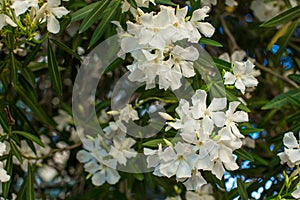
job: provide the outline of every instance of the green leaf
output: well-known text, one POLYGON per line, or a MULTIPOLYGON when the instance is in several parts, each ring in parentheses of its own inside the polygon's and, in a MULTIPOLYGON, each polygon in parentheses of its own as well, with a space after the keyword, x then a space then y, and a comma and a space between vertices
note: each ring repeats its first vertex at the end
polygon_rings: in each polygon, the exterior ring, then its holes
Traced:
POLYGON ((30 68, 26 67, 25 67, 20 71, 22 71, 22 75, 31 86, 32 87, 34 87, 35 83, 35 77, 33 73, 30 68))
POLYGON ((238 191, 242 200, 248 200, 248 197, 247 190, 244 184, 240 178, 238 178, 237 181, 237 185, 238 191))
MULTIPOLYGON (((103 16, 107 17, 104 15, 103 14, 104 12, 107 7, 110 8, 107 5, 110 1, 109 0, 105 0, 98 4, 95 4, 95 6, 91 12, 90 10, 90 14, 86 16, 80 26, 79 30, 79 34, 83 33, 84 32, 98 20, 102 18, 103 16)), ((108 9, 110 10, 112 9, 108 9)))
POLYGON ((287 77, 290 79, 294 81, 295 82, 300 84, 300 75, 298 74, 291 74, 287 77))
POLYGON ((98 6, 98 4, 102 4, 101 3, 100 1, 96 2, 95 2, 83 7, 84 8, 82 8, 71 14, 71 22, 75 22, 80 20, 86 17, 94 8, 98 6))
POLYGON ((295 99, 295 98, 291 96, 287 96, 288 103, 298 109, 300 109, 300 100, 299 99, 295 99))
POLYGON ((49 39, 48 42, 48 66, 49 72, 51 79, 51 81, 53 85, 55 90, 61 95, 62 95, 62 84, 61 77, 59 71, 57 62, 56 57, 54 53, 49 39))
POLYGON ((11 132, 22 136, 28 139, 33 141, 39 145, 43 147, 45 147, 45 146, 41 140, 36 136, 32 134, 22 131, 13 131, 11 132))
POLYGON ((178 5, 174 3, 170 0, 155 0, 156 5, 157 4, 161 4, 173 6, 177 6, 178 5))
POLYGON ((105 31, 105 27, 110 23, 112 18, 113 18, 115 14, 118 10, 119 5, 121 2, 121 0, 115 0, 110 3, 108 7, 110 8, 108 9, 106 9, 103 13, 104 17, 105 16, 99 23, 96 29, 93 34, 91 39, 89 43, 89 48, 95 44, 101 37, 104 33, 105 31))
POLYGON ((248 152, 243 149, 238 149, 233 152, 240 158, 244 160, 250 160, 248 161, 253 162, 255 161, 251 153, 248 152))
POLYGON ((246 129, 241 129, 240 131, 243 135, 247 135, 251 133, 260 132, 264 130, 265 129, 255 128, 244 128, 246 129))
POLYGON ((291 24, 288 29, 286 33, 286 34, 279 38, 278 43, 278 44, 280 47, 277 53, 276 52, 278 58, 276 59, 279 59, 281 54, 284 52, 290 40, 290 39, 293 35, 300 21, 300 17, 299 19, 291 24))
POLYGON ((300 6, 295 6, 297 7, 294 7, 285 11, 282 13, 274 17, 260 25, 260 27, 274 27, 278 25, 283 24, 290 21, 295 18, 299 16, 300 16, 300 6))
POLYGON ((18 81, 18 70, 17 61, 12 51, 10 54, 10 59, 9 66, 7 66, 11 69, 10 71, 11 75, 11 79, 14 84, 16 85, 18 81))
POLYGON ((158 147, 158 144, 164 144, 164 140, 161 138, 159 139, 153 139, 143 143, 142 145, 148 147, 158 147))
POLYGON ((213 60, 216 65, 219 69, 220 70, 222 71, 224 69, 226 71, 231 71, 232 67, 231 68, 231 63, 228 62, 218 58, 213 58, 213 60))
POLYGON ((24 60, 22 64, 23 67, 27 67, 27 66, 37 55, 41 47, 42 43, 39 43, 35 45, 31 51, 27 54, 25 59, 24 60))
POLYGON ((112 71, 118 67, 121 66, 122 62, 123 64, 123 60, 120 58, 115 59, 108 67, 106 67, 103 73, 104 74, 108 72, 112 71))
POLYGON ((71 55, 72 55, 78 59, 81 60, 80 56, 73 50, 63 43, 57 40, 53 39, 50 40, 54 43, 58 46, 58 47, 71 55))
POLYGON ((199 42, 202 44, 204 44, 217 47, 222 47, 224 46, 220 43, 214 40, 206 38, 201 38, 199 42))
POLYGON ((17 90, 19 95, 20 95, 21 100, 28 106, 30 107, 30 108, 36 116, 39 119, 43 122, 51 126, 55 126, 55 124, 56 124, 52 118, 48 116, 48 115, 40 106, 37 101, 35 97, 29 93, 28 92, 28 91, 20 87, 16 87, 16 91, 17 90))
POLYGON ((290 96, 296 99, 300 99, 300 89, 293 89, 295 90, 290 90, 290 91, 279 95, 274 98, 260 109, 264 110, 276 108, 278 108, 282 107, 288 103, 288 96, 290 96))
MULTIPOLYGON (((13 164, 12 153, 9 153, 8 157, 6 161, 6 169, 7 173, 11 176, 13 175, 13 164)), ((11 179, 7 182, 2 183, 2 191, 3 189, 2 194, 5 199, 9 198, 8 197, 9 192, 10 190, 10 186, 12 181, 11 179)))
POLYGON ((22 155, 20 151, 16 145, 14 141, 10 141, 10 145, 13 155, 17 157, 16 158, 21 162, 19 163, 23 163, 22 155))
POLYGON ((29 161, 28 164, 28 173, 26 179, 26 200, 35 200, 34 193, 34 171, 29 161))

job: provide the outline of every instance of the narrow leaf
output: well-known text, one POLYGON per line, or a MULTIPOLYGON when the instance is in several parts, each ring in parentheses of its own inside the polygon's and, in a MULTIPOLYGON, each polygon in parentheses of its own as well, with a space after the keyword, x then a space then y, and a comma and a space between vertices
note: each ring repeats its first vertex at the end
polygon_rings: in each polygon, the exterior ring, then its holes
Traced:
MULTIPOLYGON (((13 163, 12 154, 11 152, 8 156, 8 157, 6 161, 6 170, 8 174, 8 175, 12 176, 13 168, 13 163)), ((10 186, 12 181, 11 179, 7 182, 2 183, 2 194, 5 199, 9 198, 8 197, 8 195, 10 190, 10 186)))
POLYGON ((28 173, 26 179, 26 200, 35 200, 34 193, 34 172, 32 167, 29 161, 28 163, 28 173))
POLYGON ((238 178, 237 181, 237 185, 238 191, 240 195, 242 200, 248 200, 248 196, 246 188, 244 184, 240 178, 238 178))
POLYGON ((62 93, 62 84, 61 77, 59 71, 57 62, 56 57, 54 53, 49 39, 48 42, 48 66, 49 72, 51 79, 51 81, 53 85, 55 90, 61 95, 62 93))
POLYGON ((172 6, 176 6, 178 5, 174 3, 170 0, 155 0, 155 3, 158 4, 168 5, 172 6))
POLYGON ((119 4, 122 2, 119 0, 115 1, 112 1, 109 7, 111 9, 106 9, 103 14, 105 17, 99 23, 96 29, 93 34, 89 44, 89 48, 95 44, 101 37, 104 33, 105 27, 110 23, 112 18, 113 18, 115 14, 118 10, 119 4))
POLYGON ((222 47, 224 46, 220 43, 214 40, 206 38, 201 38, 199 42, 202 44, 204 44, 217 47, 222 47))
POLYGON ((98 6, 101 2, 99 1, 100 2, 95 2, 83 7, 72 14, 71 15, 72 19, 71 17, 71 22, 75 22, 80 20, 86 17, 94 8, 98 6))
POLYGON ((295 90, 290 90, 289 92, 281 94, 272 99, 272 100, 262 107, 261 109, 266 110, 268 109, 279 108, 287 104, 288 102, 288 96, 290 96, 296 99, 300 99, 300 90, 298 89, 293 89, 295 90))
POLYGON ((291 74, 287 77, 290 79, 294 81, 295 82, 300 84, 300 75, 298 74, 291 74))
POLYGON ((71 55, 72 55, 78 59, 81 60, 80 56, 73 50, 63 43, 57 40, 53 39, 50 40, 54 43, 58 46, 58 47, 71 55))
POLYGON ((16 158, 21 162, 19 163, 23 163, 22 155, 20 151, 14 142, 15 141, 11 141, 10 144, 11 149, 14 156, 16 156, 16 158))
POLYGON ((237 149, 239 150, 235 150, 234 153, 240 158, 244 160, 249 160, 250 162, 254 162, 254 158, 253 158, 252 154, 251 154, 243 149, 237 149))
POLYGON ((31 97, 31 95, 28 95, 27 91, 20 87, 16 87, 16 91, 17 90, 19 95, 20 95, 21 100, 28 106, 29 106, 38 119, 47 124, 51 126, 53 126, 56 124, 52 118, 48 116, 48 115, 40 106, 36 100, 31 97))
POLYGON ((12 51, 10 54, 10 60, 9 64, 10 64, 9 68, 11 69, 10 74, 11 72, 11 79, 14 84, 17 84, 18 80, 18 70, 17 61, 12 51))
POLYGON ((285 11, 282 13, 274 17, 260 25, 260 27, 274 27, 278 25, 283 24, 290 21, 295 18, 299 16, 300 16, 300 6, 295 6, 297 7, 294 7, 285 11))
POLYGON ((107 17, 108 16, 103 15, 104 11, 107 7, 107 4, 111 1, 107 0, 105 0, 100 3, 95 5, 95 7, 91 10, 89 15, 86 16, 81 24, 80 28, 79 29, 79 33, 83 33, 84 32, 94 23, 98 20, 100 20, 103 16, 107 17))
POLYGON ((22 131, 13 131, 11 132, 22 136, 32 141, 33 141, 39 145, 43 147, 45 147, 45 146, 41 140, 36 136, 32 134, 22 131))

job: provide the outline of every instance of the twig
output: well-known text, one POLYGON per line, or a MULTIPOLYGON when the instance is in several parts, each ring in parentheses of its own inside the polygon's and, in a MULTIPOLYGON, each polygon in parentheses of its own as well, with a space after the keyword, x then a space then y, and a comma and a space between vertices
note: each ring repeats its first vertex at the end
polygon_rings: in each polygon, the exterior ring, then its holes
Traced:
POLYGON ((224 31, 228 37, 229 39, 229 41, 231 45, 232 52, 235 52, 233 51, 237 50, 241 49, 236 42, 235 38, 234 37, 228 27, 224 19, 224 16, 221 15, 220 17, 220 21, 222 25, 224 31))
POLYGON ((76 148, 80 146, 81 146, 82 143, 78 143, 74 144, 70 146, 65 147, 63 148, 53 149, 47 154, 39 157, 35 157, 31 156, 22 155, 23 157, 29 160, 41 160, 47 158, 51 156, 55 153, 57 152, 61 152, 71 150, 76 148))
POLYGON ((258 68, 271 74, 275 76, 288 83, 296 88, 299 88, 299 85, 294 82, 286 77, 283 76, 279 74, 268 68, 257 62, 255 64, 258 68))

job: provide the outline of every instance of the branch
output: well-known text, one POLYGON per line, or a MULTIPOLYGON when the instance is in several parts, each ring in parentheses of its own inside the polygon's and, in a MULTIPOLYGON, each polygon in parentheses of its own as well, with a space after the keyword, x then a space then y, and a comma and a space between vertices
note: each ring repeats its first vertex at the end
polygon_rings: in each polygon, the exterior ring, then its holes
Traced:
POLYGON ((271 69, 268 68, 257 62, 255 62, 255 64, 258 68, 271 74, 286 82, 287 83, 288 83, 296 88, 299 88, 299 85, 288 78, 277 73, 271 69))
POLYGON ((71 150, 76 148, 80 146, 81 146, 82 143, 77 143, 75 144, 74 144, 70 146, 64 147, 65 148, 52 149, 48 154, 38 157, 23 155, 22 156, 27 159, 30 160, 42 160, 46 158, 51 157, 54 153, 59 152, 61 152, 71 150))

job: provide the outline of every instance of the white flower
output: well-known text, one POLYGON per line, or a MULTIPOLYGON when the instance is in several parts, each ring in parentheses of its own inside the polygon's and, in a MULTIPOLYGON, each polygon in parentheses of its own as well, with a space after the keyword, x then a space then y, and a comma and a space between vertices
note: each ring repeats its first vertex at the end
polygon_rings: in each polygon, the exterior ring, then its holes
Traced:
POLYGON ((235 102, 231 102, 229 103, 229 107, 225 114, 226 116, 225 126, 229 128, 236 137, 240 138, 244 138, 244 137, 240 132, 236 125, 237 123, 242 122, 246 122, 249 120, 248 117, 247 113, 243 111, 237 111, 235 112, 236 109, 240 103, 241 102, 236 101, 235 102))
POLYGON ((226 106, 226 98, 213 98, 209 106, 206 105, 207 93, 203 90, 197 90, 195 94, 193 95, 192 100, 194 106, 192 108, 192 113, 194 118, 197 119, 202 118, 204 121, 204 123, 208 123, 208 121, 213 121, 216 126, 220 127, 224 125, 225 119, 225 113, 220 111, 223 110, 226 106))
POLYGON ((101 137, 97 137, 99 138, 94 138, 94 140, 90 140, 90 139, 83 140, 83 145, 86 150, 80 150, 77 154, 77 158, 81 163, 85 163, 84 167, 86 171, 93 175, 92 178, 92 183, 97 186, 99 186, 107 182, 110 184, 114 184, 118 182, 120 178, 120 176, 117 171, 116 168, 117 164, 117 160, 108 158, 110 157, 106 150, 102 147, 100 143, 101 137))
POLYGON ((201 173, 197 170, 192 172, 192 176, 186 180, 183 184, 184 184, 187 190, 200 190, 200 189, 203 185, 207 183, 205 179, 202 177, 201 173))
POLYGON ((205 7, 198 9, 193 12, 192 17, 190 20, 190 21, 201 33, 207 37, 211 37, 214 33, 215 29, 210 23, 206 22, 201 22, 208 16, 207 14, 210 10, 211 9, 207 6, 203 6, 205 7))
POLYGON ((256 78, 253 75, 253 68, 255 67, 253 63, 251 61, 247 60, 246 62, 241 62, 235 61, 234 63, 233 70, 233 74, 230 72, 226 72, 224 76, 225 82, 224 80, 224 84, 232 84, 244 94, 245 92, 245 88, 248 87, 252 87, 257 86, 258 82, 256 78))
POLYGON ((73 121, 73 120, 72 116, 65 111, 61 109, 58 110, 59 115, 55 116, 54 119, 57 124, 58 124, 57 127, 58 130, 61 131, 67 127, 71 124, 75 123, 73 121))
POLYGON ((47 30, 52 33, 55 34, 59 32, 60 28, 59 22, 57 19, 58 17, 58 19, 69 13, 71 11, 69 11, 64 7, 60 7, 58 6, 62 3, 61 2, 60 0, 50 0, 42 6, 38 11, 36 15, 35 21, 46 20, 47 22, 47 30))
POLYGON ((117 172, 116 167, 117 163, 116 160, 106 160, 102 162, 103 163, 96 168, 99 169, 95 172, 92 178, 92 181, 95 186, 99 186, 107 182, 110 184, 115 184, 119 181, 120 177, 119 173, 117 172))
POLYGON ((3 162, 0 162, 0 182, 6 182, 10 180, 10 175, 7 174, 7 172, 3 167, 3 162))
POLYGON ((127 104, 125 107, 120 110, 120 113, 119 120, 124 121, 128 123, 130 119, 131 120, 137 120, 139 119, 137 111, 133 109, 131 104, 127 104))
POLYGON ((174 175, 176 175, 176 178, 187 178, 191 177, 191 173, 194 165, 197 160, 197 156, 191 152, 191 146, 188 144, 179 142, 175 145, 174 149, 171 147, 167 147, 161 155, 161 159, 163 160, 159 167, 160 173, 169 178, 174 175))
POLYGON ((207 185, 203 185, 200 189, 195 191, 196 192, 188 191, 186 193, 186 200, 215 200, 214 196, 212 195, 213 193, 212 186, 209 184, 205 184, 207 185))
POLYGON ((4 156, 3 155, 6 151, 6 147, 5 143, 1 142, 0 143, 0 156, 4 156))
POLYGON ((130 148, 137 142, 131 138, 127 138, 125 139, 116 137, 114 138, 113 139, 113 144, 111 147, 109 154, 121 164, 126 166, 127 158, 131 158, 136 156, 137 154, 137 152, 133 149, 130 148))
POLYGON ((3 27, 7 25, 9 25, 13 27, 16 27, 17 25, 10 17, 4 14, 0 14, 0 29, 1 31, 3 27))
POLYGON ((296 138, 292 132, 285 133, 283 140, 284 146, 285 144, 284 152, 277 154, 280 158, 281 160, 281 164, 287 163, 289 167, 293 167, 300 164, 300 147, 298 142, 296 138))
POLYGON ((296 187, 298 188, 290 194, 296 199, 300 199, 300 185, 296 187))
POLYGON ((56 169, 55 168, 48 165, 43 165, 45 166, 39 167, 37 171, 39 175, 42 179, 43 181, 48 182, 52 181, 54 177, 58 175, 58 173, 56 169))
POLYGON ((163 153, 162 148, 162 144, 160 144, 162 143, 158 144, 158 150, 153 150, 148 148, 144 148, 144 153, 147 157, 147 167, 149 168, 153 167, 157 167, 159 165, 160 161, 160 158, 162 151, 163 153))
POLYGON ((13 8, 15 12, 16 16, 18 16, 26 12, 30 7, 35 9, 36 11, 38 8, 38 0, 14 0, 12 5, 11 8, 13 8))

